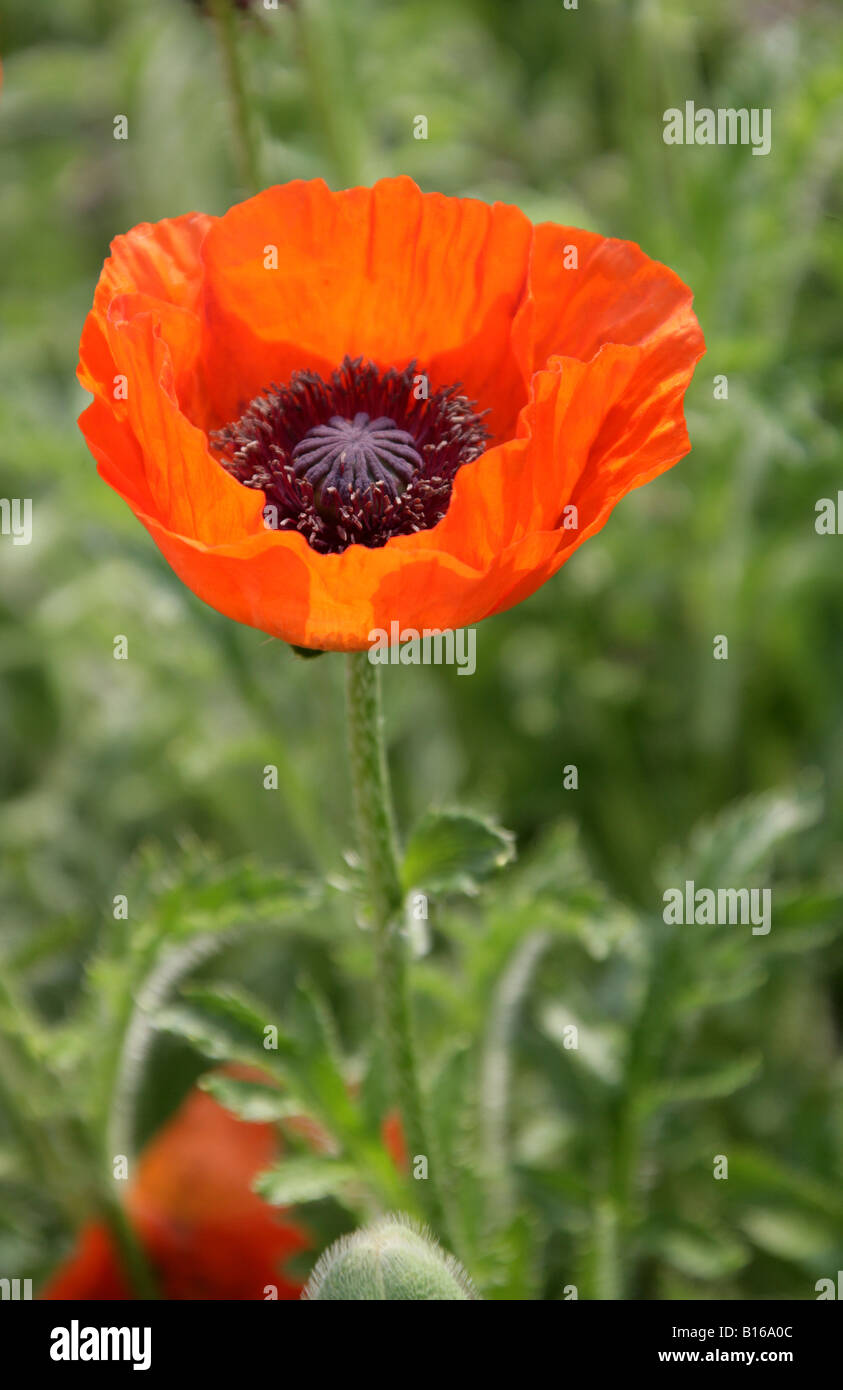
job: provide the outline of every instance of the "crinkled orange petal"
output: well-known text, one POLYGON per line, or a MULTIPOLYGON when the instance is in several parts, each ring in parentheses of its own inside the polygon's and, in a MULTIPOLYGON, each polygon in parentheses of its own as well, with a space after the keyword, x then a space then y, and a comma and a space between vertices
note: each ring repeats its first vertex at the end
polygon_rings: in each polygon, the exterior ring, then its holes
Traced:
MULTIPOLYGON (((191 213, 179 218, 141 224, 113 241, 95 292, 94 305, 85 322, 80 347, 79 378, 86 388, 109 399, 117 412, 121 413, 121 399, 114 394, 114 377, 119 370, 113 359, 107 338, 107 324, 111 305, 123 295, 145 296, 149 305, 172 306, 195 316, 202 291, 200 249, 215 218, 203 214, 191 213)), ((186 395, 195 384, 195 367, 200 345, 198 327, 194 333, 190 360, 183 364, 182 386, 186 395)))
POLYGON ((669 337, 677 350, 683 338, 703 345, 697 322, 690 310, 692 293, 671 269, 651 259, 634 243, 604 237, 582 230, 545 223, 535 227, 530 259, 528 290, 514 323, 514 339, 523 370, 528 374, 541 368, 552 355, 573 356, 586 362, 608 343, 633 346, 669 337))
POLYGON ((265 530, 262 521, 263 495, 242 486, 224 470, 210 452, 206 435, 182 412, 175 387, 173 358, 192 331, 191 319, 182 311, 170 308, 134 313, 122 297, 111 306, 107 335, 119 370, 129 379, 125 421, 142 454, 146 482, 153 500, 154 514, 167 529, 210 545, 224 543, 231 537, 265 530))
POLYGON ((418 361, 435 387, 460 381, 465 394, 489 407, 495 433, 511 431, 525 391, 510 339, 510 327, 524 291, 532 228, 520 210, 509 206, 421 193, 410 178, 385 179, 373 187, 332 193, 322 180, 276 186, 234 207, 212 226, 202 248, 206 282, 206 372, 215 392, 216 424, 238 416, 243 405, 274 381, 286 381, 295 369, 310 368, 329 375, 347 355, 364 357, 386 367, 418 361), (275 253, 277 269, 265 267, 275 253))

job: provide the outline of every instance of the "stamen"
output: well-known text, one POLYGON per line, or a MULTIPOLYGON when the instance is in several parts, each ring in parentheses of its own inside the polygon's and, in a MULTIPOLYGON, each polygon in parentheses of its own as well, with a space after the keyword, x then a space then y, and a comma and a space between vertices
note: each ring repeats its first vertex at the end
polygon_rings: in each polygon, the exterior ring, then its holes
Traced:
POLYGON ((344 551, 352 543, 378 548, 394 536, 431 528, 446 514, 457 470, 483 453, 490 438, 482 417, 455 384, 428 396, 417 388, 428 379, 412 363, 401 372, 346 358, 327 382, 313 372, 296 372, 286 387, 273 386, 252 401, 238 420, 210 436, 223 467, 242 484, 266 493, 265 523, 279 529, 300 531, 314 548, 323 553, 344 551))

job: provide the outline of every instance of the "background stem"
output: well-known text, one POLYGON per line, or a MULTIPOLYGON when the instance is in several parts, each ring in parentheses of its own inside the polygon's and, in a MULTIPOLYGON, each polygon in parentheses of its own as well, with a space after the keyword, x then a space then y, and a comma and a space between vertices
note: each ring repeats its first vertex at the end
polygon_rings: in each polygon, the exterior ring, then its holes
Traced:
POLYGON ((116 1246, 123 1271, 135 1298, 139 1300, 157 1300, 159 1296, 158 1286, 145 1252, 133 1228, 123 1205, 117 1199, 102 1201, 101 1212, 116 1246))
POLYGON ((447 1240, 435 1158, 431 1146, 414 1050, 407 972, 407 949, 402 927, 403 900, 393 814, 384 746, 379 667, 369 662, 367 653, 350 653, 347 659, 347 699, 351 769, 358 834, 376 943, 379 1019, 395 1101, 400 1109, 409 1154, 428 1157, 428 1177, 423 1186, 429 1218, 435 1229, 447 1240))
POLYGON ((237 18, 232 0, 211 0, 211 7, 227 84, 234 123, 240 178, 246 192, 253 195, 262 188, 257 146, 249 106, 238 45, 237 18))
POLYGON ((354 91, 354 76, 350 68, 348 51, 344 50, 340 26, 342 22, 341 8, 326 0, 297 0, 294 11, 300 59, 307 82, 313 116, 321 134, 325 153, 332 163, 337 180, 344 187, 351 187, 363 181, 362 139, 359 98, 354 91))

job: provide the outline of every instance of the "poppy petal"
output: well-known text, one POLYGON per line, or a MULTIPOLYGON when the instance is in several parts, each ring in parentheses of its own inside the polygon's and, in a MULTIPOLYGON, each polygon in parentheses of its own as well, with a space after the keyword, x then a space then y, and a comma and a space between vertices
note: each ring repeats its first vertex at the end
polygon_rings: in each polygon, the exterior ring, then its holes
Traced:
MULTIPOLYGON (((284 1275, 281 1265, 309 1244, 302 1230, 265 1204, 252 1189, 253 1178, 277 1157, 277 1141, 272 1125, 239 1121, 204 1092, 194 1091, 144 1151, 127 1202, 128 1214, 167 1299, 264 1299, 270 1285, 281 1299, 298 1298, 302 1285, 284 1275)), ((128 1299, 132 1296, 108 1230, 94 1222, 82 1231, 74 1254, 47 1284, 41 1296, 47 1299, 128 1299)))
POLYGON ((422 193, 411 179, 385 179, 373 186, 333 194, 322 180, 274 187, 234 207, 212 226, 202 248, 206 277, 207 377, 216 384, 217 424, 237 417, 245 403, 274 380, 286 381, 297 368, 328 374, 347 356, 362 356, 383 366, 405 366, 414 359, 429 373, 433 387, 460 381, 466 395, 492 405, 492 430, 505 437, 527 392, 510 343, 511 322, 524 293, 532 228, 516 207, 422 193))

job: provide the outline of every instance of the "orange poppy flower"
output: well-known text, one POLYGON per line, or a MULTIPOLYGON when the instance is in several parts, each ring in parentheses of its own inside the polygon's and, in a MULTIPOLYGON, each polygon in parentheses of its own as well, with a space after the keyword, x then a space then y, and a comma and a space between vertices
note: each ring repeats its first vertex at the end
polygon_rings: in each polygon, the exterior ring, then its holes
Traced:
MULTIPOLYGON (((282 1272, 285 1260, 309 1244, 303 1232, 263 1202, 251 1189, 252 1179, 277 1157, 277 1141, 272 1125, 239 1121, 204 1092, 191 1092, 174 1117, 145 1149, 127 1199, 128 1214, 159 1281, 162 1296, 170 1300, 265 1300, 267 1286, 275 1286, 279 1300, 299 1298, 302 1285, 282 1272)), ((92 1223, 82 1231, 76 1252, 51 1278, 41 1297, 56 1300, 125 1300, 133 1297, 107 1228, 92 1223)))
POLYGON ((682 399, 704 345, 686 285, 635 245, 552 224, 533 226, 515 207, 421 193, 411 179, 399 178, 335 193, 320 180, 270 188, 217 218, 197 213, 135 228, 112 244, 83 333, 79 376, 95 398, 79 421, 104 479, 124 497, 182 580, 204 601, 233 618, 301 647, 363 651, 373 629, 454 629, 504 610, 530 595, 605 521, 620 496, 666 470, 689 450, 682 399))

